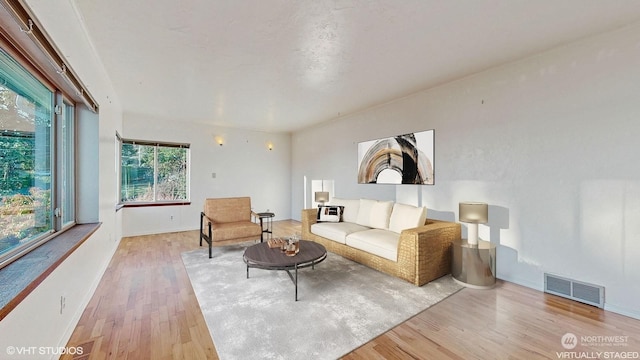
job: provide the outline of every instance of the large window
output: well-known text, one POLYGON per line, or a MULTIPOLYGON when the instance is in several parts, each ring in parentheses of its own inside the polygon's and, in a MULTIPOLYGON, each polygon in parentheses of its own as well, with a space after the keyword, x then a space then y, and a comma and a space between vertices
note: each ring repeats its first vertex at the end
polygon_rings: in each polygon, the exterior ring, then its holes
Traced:
POLYGON ((74 190, 74 105, 59 92, 45 85, 6 52, 0 48, 0 267, 6 264, 75 222, 74 190))
POLYGON ((189 144, 175 144, 128 140, 122 139, 120 151, 121 166, 120 171, 120 200, 121 204, 178 203, 189 202, 189 168, 189 144))

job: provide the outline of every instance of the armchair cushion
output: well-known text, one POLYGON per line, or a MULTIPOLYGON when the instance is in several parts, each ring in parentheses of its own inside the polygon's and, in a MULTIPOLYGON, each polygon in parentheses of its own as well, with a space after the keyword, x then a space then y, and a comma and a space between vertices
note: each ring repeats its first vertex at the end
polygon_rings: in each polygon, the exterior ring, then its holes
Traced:
POLYGON ((247 221, 239 221, 241 222, 221 223, 215 224, 212 228, 213 241, 215 242, 233 239, 244 238, 253 236, 260 237, 262 231, 259 224, 247 221))

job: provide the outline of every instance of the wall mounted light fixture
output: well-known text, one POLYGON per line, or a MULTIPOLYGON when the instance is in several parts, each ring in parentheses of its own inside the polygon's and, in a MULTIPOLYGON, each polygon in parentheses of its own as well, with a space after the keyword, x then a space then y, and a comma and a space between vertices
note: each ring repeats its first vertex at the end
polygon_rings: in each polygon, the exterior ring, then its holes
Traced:
POLYGON ((273 145, 270 141, 267 145, 267 147, 270 151, 273 150, 273 145))
POLYGON ((223 146, 224 142, 224 139, 220 136, 215 136, 214 139, 216 143, 220 146, 223 146))

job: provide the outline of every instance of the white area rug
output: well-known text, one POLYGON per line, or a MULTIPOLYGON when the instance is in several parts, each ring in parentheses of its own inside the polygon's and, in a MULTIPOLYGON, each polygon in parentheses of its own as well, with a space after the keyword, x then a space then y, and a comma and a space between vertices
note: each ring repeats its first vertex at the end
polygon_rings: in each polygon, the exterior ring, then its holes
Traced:
POLYGON ((271 271, 251 268, 250 279, 246 279, 246 266, 242 259, 243 250, 252 243, 214 248, 213 258, 209 260, 206 248, 183 253, 182 257, 219 356, 221 360, 241 359, 336 359, 461 289, 448 275, 421 287, 416 286, 330 253, 325 261, 312 268, 300 269, 298 275, 298 302, 294 302, 294 284, 284 271, 271 271))

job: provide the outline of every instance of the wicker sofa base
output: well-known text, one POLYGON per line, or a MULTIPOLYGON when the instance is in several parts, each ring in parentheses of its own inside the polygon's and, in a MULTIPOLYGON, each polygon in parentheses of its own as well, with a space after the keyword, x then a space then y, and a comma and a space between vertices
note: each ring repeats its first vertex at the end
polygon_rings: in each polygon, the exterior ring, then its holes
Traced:
POLYGON ((451 267, 451 257, 450 250, 452 242, 461 237, 461 227, 459 223, 427 219, 425 225, 417 228, 407 229, 402 231, 398 245, 398 261, 396 262, 369 253, 325 238, 311 233, 311 225, 316 223, 317 209, 303 209, 302 214, 302 238, 320 243, 329 251, 377 270, 407 281, 417 286, 421 286, 433 280, 450 273, 451 267))

